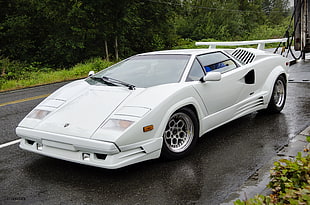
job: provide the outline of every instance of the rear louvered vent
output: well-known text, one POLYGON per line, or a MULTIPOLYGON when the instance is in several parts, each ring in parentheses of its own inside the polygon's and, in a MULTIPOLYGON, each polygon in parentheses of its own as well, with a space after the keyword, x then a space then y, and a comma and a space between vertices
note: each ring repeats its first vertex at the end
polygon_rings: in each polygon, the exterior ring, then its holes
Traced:
POLYGON ((253 61, 255 57, 256 56, 252 53, 248 51, 241 49, 237 49, 235 50, 234 50, 232 54, 233 56, 244 64, 247 64, 253 62, 253 61))

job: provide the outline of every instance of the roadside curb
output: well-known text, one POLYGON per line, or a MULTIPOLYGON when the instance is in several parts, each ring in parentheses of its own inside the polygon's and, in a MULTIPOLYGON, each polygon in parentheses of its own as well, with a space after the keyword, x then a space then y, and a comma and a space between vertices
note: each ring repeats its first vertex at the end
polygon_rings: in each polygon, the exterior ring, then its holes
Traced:
POLYGON ((278 160, 283 158, 288 159, 292 159, 297 156, 298 152, 302 152, 302 154, 305 154, 304 149, 307 148, 309 149, 310 145, 305 138, 310 135, 310 126, 309 126, 299 134, 295 136, 292 140, 290 140, 289 144, 284 146, 278 151, 277 156, 274 157, 260 168, 251 176, 248 179, 241 187, 240 189, 235 192, 230 194, 228 197, 221 205, 233 205, 235 201, 239 199, 242 200, 246 200, 252 198, 256 195, 267 195, 271 194, 271 190, 266 187, 270 180, 269 175, 270 177, 270 171, 273 166, 274 162, 278 161, 278 160))

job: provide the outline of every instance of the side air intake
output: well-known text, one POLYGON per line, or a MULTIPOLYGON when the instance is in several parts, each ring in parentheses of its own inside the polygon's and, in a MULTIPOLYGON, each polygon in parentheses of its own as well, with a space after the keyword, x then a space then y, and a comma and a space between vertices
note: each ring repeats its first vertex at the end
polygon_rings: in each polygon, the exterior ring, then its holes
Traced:
POLYGON ((234 57, 244 64, 247 64, 253 62, 254 58, 255 60, 255 55, 252 53, 246 50, 240 49, 235 49, 232 54, 234 57))
POLYGON ((248 113, 252 111, 253 113, 253 110, 259 108, 259 107, 264 105, 264 99, 262 96, 258 98, 249 102, 245 103, 237 109, 236 115, 240 115, 238 116, 245 114, 243 113, 248 113))

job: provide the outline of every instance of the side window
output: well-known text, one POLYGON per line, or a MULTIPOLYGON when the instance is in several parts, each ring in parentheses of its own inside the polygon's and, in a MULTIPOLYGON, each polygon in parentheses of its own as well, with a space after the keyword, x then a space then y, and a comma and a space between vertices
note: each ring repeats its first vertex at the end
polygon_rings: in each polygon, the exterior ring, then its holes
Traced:
POLYGON ((205 74, 200 64, 197 59, 195 59, 190 71, 188 75, 186 80, 187 82, 190 81, 197 81, 201 79, 205 74))
POLYGON ((237 66, 234 61, 224 54, 220 52, 213 52, 215 53, 210 53, 202 55, 201 55, 197 57, 200 62, 203 66, 206 72, 210 72, 214 71, 223 73, 231 70, 236 68, 237 66))
POLYGON ((212 70, 210 71, 214 71, 223 73, 231 70, 236 68, 237 67, 235 63, 231 60, 227 60, 225 61, 211 65, 210 66, 212 70))

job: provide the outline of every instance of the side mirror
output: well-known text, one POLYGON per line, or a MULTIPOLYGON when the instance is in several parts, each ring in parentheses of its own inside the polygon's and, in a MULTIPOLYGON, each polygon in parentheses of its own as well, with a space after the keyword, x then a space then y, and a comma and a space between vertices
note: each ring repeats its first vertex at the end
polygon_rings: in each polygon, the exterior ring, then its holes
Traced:
POLYGON ((221 73, 219 72, 209 72, 199 80, 202 82, 213 81, 220 81, 221 79, 221 73))
POLYGON ((95 72, 93 71, 89 71, 88 75, 89 77, 95 74, 95 72))

